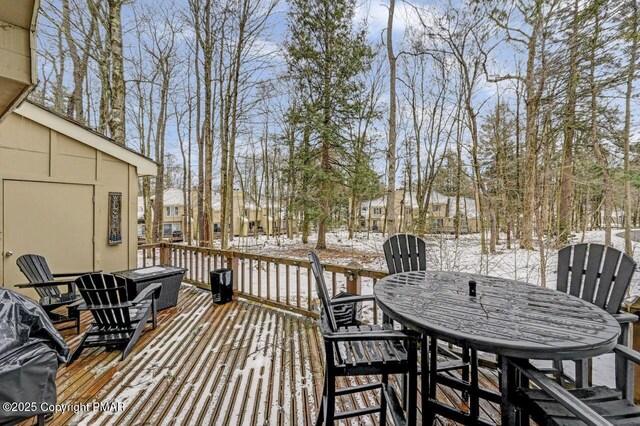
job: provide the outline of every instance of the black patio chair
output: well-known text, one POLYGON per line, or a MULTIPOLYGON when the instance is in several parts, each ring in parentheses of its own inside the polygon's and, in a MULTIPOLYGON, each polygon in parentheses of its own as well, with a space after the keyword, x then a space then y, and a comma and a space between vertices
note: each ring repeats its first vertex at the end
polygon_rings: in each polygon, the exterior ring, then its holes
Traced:
MULTIPOLYGON (((605 310, 617 319, 621 327, 620 344, 628 346, 630 324, 638 320, 636 315, 620 311, 621 306, 636 268, 636 262, 629 256, 614 248, 594 243, 588 244, 584 243, 565 247, 558 252, 557 290, 579 297, 605 310)), ((586 385, 588 374, 588 360, 578 360, 576 364, 576 386, 582 387, 586 385)), ((556 361, 553 366, 557 373, 556 378, 561 385, 566 378, 561 361, 556 361)))
POLYGON ((391 414, 395 424, 416 424, 417 366, 416 343, 419 336, 399 330, 394 330, 389 324, 377 325, 368 325, 364 324, 340 328, 336 322, 332 307, 340 304, 373 300, 373 296, 348 296, 331 300, 324 280, 323 269, 316 254, 312 252, 309 256, 318 294, 322 302, 321 329, 325 345, 325 375, 323 391, 316 425, 331 424, 336 420, 379 412, 381 425, 386 424, 387 407, 391 414), (380 406, 335 413, 335 396, 380 389, 380 406), (395 393, 388 380, 390 374, 408 374, 410 391, 408 409, 405 416, 395 393), (336 378, 342 376, 381 375, 381 381, 362 385, 336 389, 336 378))
POLYGON ((151 318, 153 330, 157 326, 156 303, 161 291, 161 283, 152 284, 142 290, 135 299, 129 301, 127 297, 126 283, 124 279, 113 275, 96 273, 92 273, 77 278, 75 283, 95 321, 84 334, 79 345, 72 353, 67 364, 73 363, 80 355, 84 348, 91 347, 106 346, 108 350, 123 347, 122 361, 128 356, 148 322, 151 318))
POLYGON ((52 273, 44 257, 36 254, 26 254, 19 257, 16 261, 18 267, 28 280, 29 284, 17 284, 16 287, 21 288, 33 288, 38 294, 40 304, 54 324, 61 324, 73 322, 73 324, 57 328, 60 330, 75 328, 78 334, 80 331, 80 323, 75 306, 81 301, 81 297, 76 293, 74 281, 76 277, 90 272, 60 273, 52 274, 52 273), (60 312, 60 308, 68 307, 67 314, 60 312), (60 291, 59 286, 67 286, 66 292, 60 291))
MULTIPOLYGON (((389 273, 393 274, 411 271, 419 271, 426 270, 426 244, 424 240, 412 234, 400 233, 388 238, 383 244, 383 249, 389 273)), ((392 323, 392 320, 383 314, 383 323, 392 323)))
POLYGON ((424 240, 412 234, 400 233, 392 236, 383 243, 383 249, 389 273, 392 274, 411 271, 419 271, 426 270, 426 244, 424 240))
POLYGON ((615 389, 604 386, 599 386, 586 388, 566 389, 550 378, 542 371, 534 367, 525 360, 511 361, 521 378, 522 386, 514 393, 515 405, 519 410, 519 424, 526 425, 531 418, 540 426, 552 425, 556 426, 583 425, 597 426, 606 425, 640 425, 640 407, 634 404, 634 367, 640 364, 640 353, 623 345, 618 344, 613 351, 616 355, 616 369, 625 380, 617 385, 615 389), (536 384, 537 390, 530 387, 531 383, 536 384))
MULTIPOLYGON (((427 269, 426 254, 426 242, 421 238, 413 234, 399 233, 388 238, 383 244, 383 249, 389 273, 393 274, 412 271, 423 271, 427 269)), ((437 351, 453 361, 441 363, 437 368, 438 372, 445 373, 452 370, 460 369, 463 380, 469 380, 470 369, 469 365, 471 354, 469 348, 461 348, 461 356, 439 345, 437 345, 437 351)), ((417 374, 420 375, 427 369, 428 365, 425 358, 421 364, 417 374)), ((427 348, 428 343, 427 335, 421 337, 421 348, 427 348)), ((383 323, 393 323, 393 321, 385 315, 383 315, 383 323)), ((403 396, 407 391, 406 386, 403 386, 403 396)), ((406 377, 402 380, 406 384, 406 377)), ((423 380, 423 386, 427 382, 423 380)), ((425 353, 424 349, 419 352, 425 353)), ((468 394, 464 392, 465 398, 468 394)))

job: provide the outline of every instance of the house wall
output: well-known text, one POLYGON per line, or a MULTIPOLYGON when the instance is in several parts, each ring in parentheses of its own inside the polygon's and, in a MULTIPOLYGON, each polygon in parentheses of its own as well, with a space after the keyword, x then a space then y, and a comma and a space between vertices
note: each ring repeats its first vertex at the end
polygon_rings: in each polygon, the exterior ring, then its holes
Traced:
MULTIPOLYGON (((427 220, 429 224, 428 229, 440 232, 451 233, 455 232, 454 220, 452 212, 447 216, 447 203, 435 203, 431 202, 428 207, 427 220)), ((399 227, 402 232, 409 232, 413 231, 416 210, 411 207, 408 194, 406 195, 405 205, 402 205, 403 194, 403 190, 397 190, 395 194, 395 201, 396 221, 399 227)), ((382 231, 384 226, 385 208, 385 204, 373 204, 369 207, 365 201, 368 210, 362 213, 362 218, 367 228, 378 231, 382 231)), ((473 217, 468 217, 466 227, 461 227, 461 232, 466 233, 474 233, 478 231, 478 226, 477 219, 473 217)), ((460 209, 465 209, 462 205, 460 209)))
MULTIPOLYGON (((109 272, 132 268, 137 265, 136 253, 137 247, 136 229, 138 180, 136 167, 12 112, 0 125, 0 213, 0 245, 3 255, 0 265, 0 285, 11 288, 14 284, 27 282, 14 263, 19 256, 26 253, 38 253, 45 256, 53 272, 73 272, 91 269, 109 272), (29 205, 37 191, 49 192, 47 188, 55 189, 61 194, 75 194, 80 186, 86 189, 82 194, 94 194, 88 212, 94 211, 89 218, 84 210, 73 206, 80 201, 63 196, 47 198, 46 208, 39 212, 25 211, 23 220, 15 213, 29 205), (110 246, 107 241, 108 227, 108 192, 122 192, 122 243, 110 246), (16 187, 15 182, 29 182, 38 183, 38 190, 21 194, 14 191, 10 194, 11 200, 6 200, 2 188, 16 187), (58 233, 61 222, 69 228, 52 242, 53 227, 58 233), (73 255, 79 244, 88 244, 91 252, 73 255), (29 238, 16 237, 16 228, 33 235, 29 238), (12 223, 4 223, 5 212, 12 211, 12 223), (72 225, 85 223, 92 222, 90 227, 72 225), (7 251, 12 251, 13 255, 8 258, 7 251), (13 228, 8 234, 7 226, 13 228), (79 215, 78 210, 85 212, 79 215)), ((35 292, 21 291, 33 296, 35 292)))
POLYGON ((40 0, 0 0, 0 121, 10 114, 11 110, 22 100, 37 81, 36 68, 36 46, 34 32, 40 0))

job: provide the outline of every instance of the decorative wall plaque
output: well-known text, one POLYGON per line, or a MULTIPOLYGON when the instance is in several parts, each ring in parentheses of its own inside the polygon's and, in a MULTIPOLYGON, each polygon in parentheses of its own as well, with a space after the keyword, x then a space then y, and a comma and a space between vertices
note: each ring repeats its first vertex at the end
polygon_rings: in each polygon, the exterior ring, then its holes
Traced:
POLYGON ((108 245, 116 245, 122 243, 122 227, 121 223, 122 211, 122 192, 109 192, 108 197, 109 197, 108 204, 108 245))

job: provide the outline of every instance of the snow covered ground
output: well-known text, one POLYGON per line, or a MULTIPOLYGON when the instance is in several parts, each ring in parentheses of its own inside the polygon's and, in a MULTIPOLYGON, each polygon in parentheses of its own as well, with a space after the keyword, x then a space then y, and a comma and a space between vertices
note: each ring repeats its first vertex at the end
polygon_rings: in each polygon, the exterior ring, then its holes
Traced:
MULTIPOLYGON (((495 254, 482 254, 479 234, 469 234, 456 239, 449 235, 438 235, 426 236, 428 269, 459 271, 479 273, 524 281, 532 284, 555 288, 557 261, 557 250, 550 244, 543 257, 538 250, 520 250, 516 241, 512 242, 511 248, 507 248, 504 239, 500 241, 495 254)), ((317 252, 323 262, 344 265, 356 261, 364 268, 386 271, 382 245, 386 237, 381 233, 361 234, 350 240, 345 229, 327 234, 327 249, 317 252)), ((315 236, 311 237, 308 244, 303 244, 299 237, 290 240, 283 236, 271 237, 262 235, 257 238, 252 237, 235 237, 231 244, 232 249, 261 255, 306 259, 308 252, 315 248, 315 236)), ((268 294, 275 301, 275 290, 276 276, 280 277, 280 301, 287 303, 285 283, 287 278, 285 269, 272 267, 268 273, 270 280, 266 279, 267 271, 263 264, 259 271, 255 261, 253 267, 253 287, 249 292, 258 295, 257 274, 262 275, 260 293, 263 298, 268 294), (267 282, 271 282, 271 289, 267 289, 267 282)), ((594 360, 593 377, 596 384, 614 385, 614 369, 613 356, 607 355, 594 360)), ((296 305, 299 296, 301 308, 308 305, 308 281, 306 268, 300 268, 300 296, 296 292, 295 284, 289 288, 289 304, 296 305)), ((604 231, 590 231, 573 237, 570 243, 589 242, 604 242, 604 231)), ((635 275, 628 299, 640 294, 640 274, 635 275)), ((362 294, 373 293, 373 280, 362 279, 362 294)), ((624 247, 624 239, 614 232, 613 245, 621 251, 624 247)), ((337 276, 337 291, 345 290, 346 285, 344 277, 337 276)), ((245 277, 249 277, 249 264, 245 262, 243 272, 245 277)), ((297 271, 291 268, 288 279, 293 282, 297 271)), ((370 307, 365 307, 364 316, 370 316, 372 312, 370 307)), ((567 372, 573 371, 573 363, 566 363, 567 372)), ((640 243, 635 242, 633 251, 639 253, 636 249, 640 243)), ((317 307, 319 302, 314 298, 311 303, 317 307)), ((331 283, 332 277, 327 273, 327 282, 331 283)))
MULTIPOLYGON (((433 269, 479 273, 520 280, 533 284, 555 288, 557 261, 557 251, 552 246, 545 251, 545 282, 542 281, 540 251, 520 249, 516 241, 512 242, 511 248, 507 248, 503 237, 494 254, 482 255, 479 234, 462 235, 457 241, 451 234, 426 236, 428 268, 433 269)), ((382 233, 361 233, 349 241, 347 231, 340 230, 327 234, 327 249, 319 252, 320 257, 324 262, 346 265, 353 261, 360 263, 364 268, 385 271, 386 267, 382 246, 386 238, 382 233)), ((303 244, 299 238, 289 239, 285 237, 267 237, 263 235, 257 237, 235 237, 231 244, 234 249, 258 254, 305 259, 308 252, 315 248, 316 236, 311 236, 308 244, 303 244)), ((604 243, 604 231, 587 231, 582 239, 582 234, 575 235, 570 243, 589 242, 604 243)), ((630 296, 640 295, 640 274, 635 275, 630 296)), ((624 238, 617 236, 617 230, 612 237, 613 247, 624 250, 624 238)), ((638 252, 640 260, 639 242, 634 242, 634 252, 638 252)))

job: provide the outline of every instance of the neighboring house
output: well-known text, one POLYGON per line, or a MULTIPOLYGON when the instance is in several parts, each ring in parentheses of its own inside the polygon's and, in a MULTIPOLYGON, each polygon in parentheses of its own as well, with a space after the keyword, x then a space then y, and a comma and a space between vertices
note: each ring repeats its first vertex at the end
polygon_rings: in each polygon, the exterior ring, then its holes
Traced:
MULTIPOLYGON (((262 201, 259 206, 252 198, 245 194, 239 189, 233 190, 232 207, 232 233, 236 236, 244 236, 251 235, 257 230, 258 233, 272 233, 284 228, 286 224, 282 218, 285 214, 281 212, 277 206, 267 206, 262 201)), ((211 218, 214 235, 221 232, 221 199, 219 191, 214 191, 212 195, 211 218)), ((197 235, 197 226, 198 222, 197 213, 194 208, 194 235, 197 235)), ((195 206, 196 200, 195 194, 192 200, 195 206)))
MULTIPOLYGON (((169 238, 175 233, 183 233, 186 229, 186 227, 188 216, 185 212, 185 206, 184 195, 182 189, 174 188, 164 190, 163 197, 162 238, 169 238)), ((152 202, 153 204, 154 197, 152 197, 152 202)))
POLYGON ((144 209, 144 197, 138 195, 137 202, 137 233, 138 237, 144 237, 146 230, 145 226, 144 209))
MULTIPOLYGON (((16 260, 21 254, 36 253, 45 256, 52 269, 58 272, 101 270, 108 272, 137 267, 137 200, 139 176, 156 174, 157 166, 153 161, 58 113, 29 102, 25 102, 0 122, 0 244, 3 254, 0 264, 0 276, 4 287, 25 282, 26 278, 17 269, 16 260)), ((28 295, 36 294, 29 291, 22 291, 28 295)))
MULTIPOLYGON (((175 235, 180 234, 183 238, 187 237, 184 234, 187 228, 188 215, 185 211, 184 195, 182 189, 178 188, 169 188, 164 190, 163 197, 162 232, 162 238, 170 238, 175 235)), ((144 197, 138 196, 138 237, 145 237, 146 227, 144 213, 144 197)), ((151 214, 152 220, 154 215, 153 208, 153 204, 155 199, 155 195, 151 195, 151 214)), ((194 190, 192 194, 194 205, 196 202, 196 195, 194 190)), ((192 233, 195 235, 195 231, 192 233)))
MULTIPOLYGON (((455 225, 456 197, 442 194, 434 191, 431 195, 427 213, 427 232, 455 232, 455 225)), ((413 231, 418 210, 417 197, 412 193, 399 188, 395 193, 395 204, 396 222, 399 231, 413 231)), ((385 221, 386 203, 386 195, 372 200, 368 200, 361 203, 361 211, 360 222, 363 229, 369 229, 373 231, 383 231, 385 221)), ((460 197, 461 224, 460 231, 464 233, 477 232, 478 227, 476 218, 475 201, 466 197, 460 197)))

